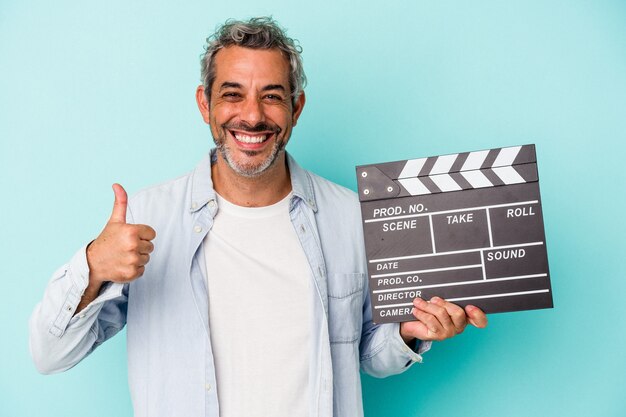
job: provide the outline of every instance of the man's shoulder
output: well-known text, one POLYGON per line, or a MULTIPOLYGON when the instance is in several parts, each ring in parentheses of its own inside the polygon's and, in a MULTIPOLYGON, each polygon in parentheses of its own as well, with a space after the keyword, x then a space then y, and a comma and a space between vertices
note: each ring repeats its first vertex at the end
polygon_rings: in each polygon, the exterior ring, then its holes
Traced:
POLYGON ((360 207, 358 197, 356 193, 348 188, 323 177, 310 171, 307 171, 310 177, 314 190, 315 198, 318 208, 323 211, 330 209, 330 210, 344 212, 348 211, 353 212, 360 212, 360 207))
POLYGON ((314 185, 314 187, 322 191, 331 193, 334 198, 353 202, 358 200, 357 194, 353 191, 346 187, 334 182, 315 173, 310 171, 307 171, 314 185))
POLYGON ((151 206, 155 210, 162 210, 163 207, 170 207, 186 204, 192 197, 200 199, 204 199, 208 197, 210 193, 207 189, 212 189, 210 177, 210 171, 211 167, 209 154, 206 154, 200 161, 191 171, 177 177, 144 188, 133 194, 130 200, 130 205, 137 207, 146 207, 151 206))
POLYGON ((148 186, 134 193, 130 199, 132 204, 137 205, 153 202, 156 200, 164 201, 162 203, 173 202, 176 196, 183 196, 185 193, 190 181, 193 171, 192 171, 172 179, 148 186))

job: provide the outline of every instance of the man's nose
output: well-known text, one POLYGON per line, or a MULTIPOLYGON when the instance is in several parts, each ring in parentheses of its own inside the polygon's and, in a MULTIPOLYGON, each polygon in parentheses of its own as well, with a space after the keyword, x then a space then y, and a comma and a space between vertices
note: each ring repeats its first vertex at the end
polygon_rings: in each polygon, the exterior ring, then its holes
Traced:
POLYGON ((241 120, 246 122, 253 126, 265 120, 262 104, 257 98, 253 97, 248 97, 243 103, 242 110, 240 116, 241 120))

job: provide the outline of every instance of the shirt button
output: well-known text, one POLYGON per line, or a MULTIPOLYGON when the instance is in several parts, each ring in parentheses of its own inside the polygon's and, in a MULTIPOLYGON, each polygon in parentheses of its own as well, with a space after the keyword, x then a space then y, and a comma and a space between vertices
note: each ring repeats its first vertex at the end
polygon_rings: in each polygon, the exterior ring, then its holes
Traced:
POLYGON ((196 233, 200 233, 202 231, 202 227, 198 226, 196 226, 195 225, 194 230, 196 233))
POLYGON ((216 203, 215 200, 210 200, 208 203, 208 204, 210 208, 214 208, 216 207, 216 203))
POLYGON ((209 384, 205 384, 205 387, 207 391, 210 391, 211 389, 211 385, 209 384))
POLYGON ((195 210, 197 207, 197 203, 195 202, 193 202, 191 206, 192 207, 190 208, 195 210))

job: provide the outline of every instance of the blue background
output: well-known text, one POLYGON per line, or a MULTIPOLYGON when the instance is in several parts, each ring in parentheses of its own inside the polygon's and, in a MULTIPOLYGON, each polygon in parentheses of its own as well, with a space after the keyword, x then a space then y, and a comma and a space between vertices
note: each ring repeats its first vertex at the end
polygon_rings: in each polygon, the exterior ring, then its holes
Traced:
POLYGON ((363 377, 366 416, 534 416, 626 416, 625 246, 626 72, 626 3, 619 1, 476 1, 295 2, 278 0, 225 2, 81 1, 1 1, 0 6, 0 194, 1 271, 0 416, 132 416, 128 391, 124 332, 118 335, 72 370, 58 376, 38 376, 30 360, 27 344, 27 320, 53 271, 100 231, 110 213, 113 197, 110 185, 118 180, 131 192, 191 170, 211 143, 208 127, 202 123, 193 98, 199 79, 199 56, 206 36, 225 18, 272 14, 301 42, 309 83, 305 110, 288 148, 305 167, 354 190, 354 165, 529 143, 537 147, 555 309, 492 315, 487 330, 470 329, 456 339, 435 344, 424 363, 399 376, 381 380, 363 377))

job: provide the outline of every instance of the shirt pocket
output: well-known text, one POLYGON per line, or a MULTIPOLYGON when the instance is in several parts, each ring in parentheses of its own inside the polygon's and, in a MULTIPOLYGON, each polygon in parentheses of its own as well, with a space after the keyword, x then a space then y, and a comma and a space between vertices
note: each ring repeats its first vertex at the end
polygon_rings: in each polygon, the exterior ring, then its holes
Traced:
POLYGON ((363 296, 365 273, 329 273, 328 278, 329 338, 331 343, 355 343, 359 338, 362 325, 362 312, 363 296))

